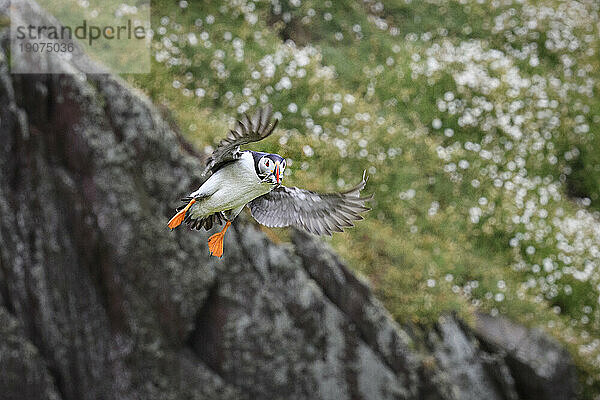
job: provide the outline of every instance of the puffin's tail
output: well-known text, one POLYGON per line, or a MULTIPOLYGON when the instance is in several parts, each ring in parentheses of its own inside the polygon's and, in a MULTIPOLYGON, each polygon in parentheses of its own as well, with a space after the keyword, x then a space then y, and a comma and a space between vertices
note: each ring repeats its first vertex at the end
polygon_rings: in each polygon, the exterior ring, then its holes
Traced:
POLYGON ((218 212, 202 217, 193 218, 189 215, 185 216, 184 222, 188 224, 191 229, 200 230, 203 228, 208 231, 215 225, 221 225, 227 220, 223 212, 218 212))

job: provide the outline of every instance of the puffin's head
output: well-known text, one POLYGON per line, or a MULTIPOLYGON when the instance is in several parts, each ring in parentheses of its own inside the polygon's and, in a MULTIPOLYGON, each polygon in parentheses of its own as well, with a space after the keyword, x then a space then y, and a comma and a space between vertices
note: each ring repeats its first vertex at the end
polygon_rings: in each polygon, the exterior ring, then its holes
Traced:
POLYGON ((276 154, 267 154, 262 155, 258 160, 257 165, 257 170, 258 176, 262 181, 277 185, 281 184, 281 183, 286 165, 286 162, 284 158, 276 154))

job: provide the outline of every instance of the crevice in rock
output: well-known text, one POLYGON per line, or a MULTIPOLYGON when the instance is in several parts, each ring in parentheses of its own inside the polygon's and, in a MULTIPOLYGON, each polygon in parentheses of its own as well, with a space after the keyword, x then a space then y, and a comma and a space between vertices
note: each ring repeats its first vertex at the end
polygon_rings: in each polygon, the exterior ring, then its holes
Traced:
POLYGON ((261 270, 256 266, 246 248, 243 240, 241 240, 242 235, 241 232, 242 227, 239 225, 243 223, 237 218, 232 224, 234 228, 236 234, 240 240, 238 241, 239 247, 242 253, 248 264, 252 266, 252 267, 257 273, 260 278, 260 281, 264 284, 267 280, 267 278, 261 270))
POLYGON ((456 313, 452 313, 452 317, 464 336, 477 343, 474 347, 474 362, 479 361, 485 374, 489 380, 494 391, 507 400, 516 400, 521 397, 515 391, 514 380, 511 374, 512 372, 508 366, 504 363, 504 352, 497 348, 495 352, 485 346, 485 344, 474 334, 472 330, 464 321, 460 319, 456 313))
POLYGON ((226 300, 219 296, 219 282, 215 281, 210 288, 207 296, 202 306, 197 313, 194 328, 185 342, 187 347, 195 357, 204 364, 205 367, 213 373, 227 385, 241 393, 245 393, 245 391, 233 381, 229 379, 222 369, 222 364, 224 360, 224 325, 227 320, 227 309, 226 300))
POLYGON ((65 381, 57 367, 53 365, 54 364, 48 361, 43 352, 40 351, 40 355, 44 358, 46 366, 48 373, 52 379, 55 387, 59 394, 61 398, 66 400, 70 398, 67 394, 65 381))
POLYGON ((225 379, 221 366, 224 358, 222 345, 223 335, 223 328, 226 321, 226 306, 224 301, 219 295, 219 285, 216 281, 208 292, 207 298, 197 314, 194 329, 187 340, 187 344, 202 361, 225 382, 230 383, 225 379))
POLYGON ((111 259, 108 248, 103 248, 101 242, 91 250, 89 262, 85 263, 87 264, 94 284, 99 293, 99 297, 110 323, 110 327, 113 332, 128 333, 128 327, 126 321, 126 316, 123 315, 124 309, 123 305, 124 299, 124 295, 118 283, 115 278, 114 263, 111 259))
POLYGON ((3 262, 3 256, 0 252, 0 298, 4 307, 11 315, 15 316, 15 309, 14 305, 11 300, 8 285, 8 271, 3 262))
POLYGON ((495 391, 503 395, 504 399, 509 400, 518 400, 519 396, 515 390, 514 379, 509 368, 504 362, 502 355, 489 353, 480 349, 478 353, 478 358, 482 361, 482 365, 491 382, 495 385, 495 391))
POLYGON ((55 115, 56 103, 56 97, 57 91, 55 86, 56 80, 53 79, 52 75, 47 75, 47 82, 46 87, 47 85, 46 102, 46 111, 47 113, 46 118, 48 121, 50 116, 55 115))
POLYGON ((342 360, 344 375, 348 390, 349 398, 353 400, 361 400, 362 398, 359 388, 358 375, 356 368, 358 355, 357 351, 359 344, 355 335, 353 335, 356 328, 354 327, 352 322, 349 322, 344 330, 344 350, 342 360))
POLYGON ((87 80, 88 82, 94 89, 97 99, 96 101, 101 108, 108 125, 108 131, 112 133, 115 138, 117 143, 121 143, 125 140, 125 136, 120 125, 115 120, 113 111, 111 108, 111 100, 102 88, 102 84, 107 84, 105 80, 99 78, 98 80, 94 79, 87 80))
POLYGON ((577 390, 575 369, 567 352, 549 337, 534 329, 529 329, 502 317, 493 317, 478 313, 476 326, 471 330, 484 351, 494 355, 499 358, 501 363, 505 365, 512 380, 513 391, 517 398, 528 399, 566 399, 575 398, 577 390))
POLYGON ((535 372, 531 371, 530 367, 520 362, 514 357, 507 356, 505 359, 507 365, 515 382, 515 388, 519 398, 526 399, 546 399, 546 393, 538 386, 539 382, 539 378, 535 376, 535 372))

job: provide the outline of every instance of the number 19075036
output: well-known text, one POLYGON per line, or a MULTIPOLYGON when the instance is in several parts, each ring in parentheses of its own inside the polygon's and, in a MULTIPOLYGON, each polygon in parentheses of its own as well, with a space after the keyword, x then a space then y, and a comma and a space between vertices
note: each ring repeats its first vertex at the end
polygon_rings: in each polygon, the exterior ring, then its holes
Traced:
POLYGON ((19 43, 19 48, 21 52, 25 52, 32 53, 30 52, 39 53, 45 52, 52 53, 69 53, 73 52, 74 48, 73 43, 39 42, 35 42, 33 43, 19 43))

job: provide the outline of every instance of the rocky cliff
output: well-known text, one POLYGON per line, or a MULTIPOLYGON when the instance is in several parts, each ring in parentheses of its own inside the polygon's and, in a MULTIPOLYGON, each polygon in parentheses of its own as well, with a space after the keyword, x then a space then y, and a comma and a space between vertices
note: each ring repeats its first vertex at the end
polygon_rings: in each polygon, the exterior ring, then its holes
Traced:
POLYGON ((238 218, 226 238, 226 254, 221 260, 208 256, 205 233, 165 228, 180 195, 199 185, 204 160, 181 138, 149 102, 115 77, 104 75, 9 75, 5 52, 0 54, 0 398, 9 399, 379 399, 567 399, 575 396, 574 370, 567 353, 540 332, 528 330, 504 320, 482 316, 475 331, 450 316, 442 319, 434 330, 417 334, 399 327, 364 284, 319 239, 294 231, 292 244, 273 244, 250 219, 238 218))

